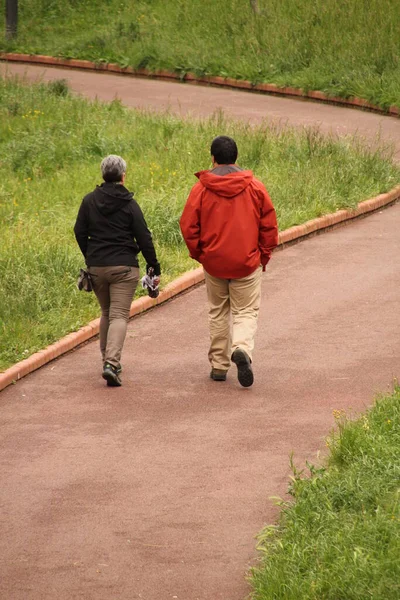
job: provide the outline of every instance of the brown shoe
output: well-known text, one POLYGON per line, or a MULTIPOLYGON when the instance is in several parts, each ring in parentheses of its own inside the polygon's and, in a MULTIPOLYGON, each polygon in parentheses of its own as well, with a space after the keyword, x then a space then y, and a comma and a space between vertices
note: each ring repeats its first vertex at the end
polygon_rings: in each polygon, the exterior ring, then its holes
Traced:
POLYGON ((210 373, 210 378, 215 381, 226 381, 227 371, 213 368, 212 369, 210 373))

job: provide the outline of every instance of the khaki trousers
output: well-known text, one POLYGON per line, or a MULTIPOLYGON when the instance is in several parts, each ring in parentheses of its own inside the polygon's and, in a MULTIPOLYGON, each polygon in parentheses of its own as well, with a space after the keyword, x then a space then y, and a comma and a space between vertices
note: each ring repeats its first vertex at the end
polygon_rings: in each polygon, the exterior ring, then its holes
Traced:
POLYGON ((252 358, 254 343, 261 297, 261 282, 262 268, 261 266, 248 276, 240 279, 224 279, 216 278, 204 271, 209 307, 209 327, 211 343, 208 356, 213 369, 228 370, 231 364, 230 355, 238 348, 242 349, 252 358), (232 328, 230 322, 232 316, 232 328))
POLYGON ((108 362, 120 369, 121 354, 125 339, 131 303, 139 280, 139 268, 127 266, 112 266, 110 267, 90 267, 89 271, 92 277, 93 287, 102 311, 100 322, 100 346, 103 362, 108 362))

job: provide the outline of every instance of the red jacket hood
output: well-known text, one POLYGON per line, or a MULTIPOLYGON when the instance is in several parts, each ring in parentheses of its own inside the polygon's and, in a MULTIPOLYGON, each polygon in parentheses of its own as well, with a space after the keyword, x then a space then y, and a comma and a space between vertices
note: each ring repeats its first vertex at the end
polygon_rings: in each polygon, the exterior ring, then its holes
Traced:
POLYGON ((208 170, 204 170, 195 174, 203 185, 209 190, 218 195, 230 198, 238 195, 250 184, 253 179, 253 173, 249 170, 240 171, 226 174, 227 175, 216 175, 208 170))

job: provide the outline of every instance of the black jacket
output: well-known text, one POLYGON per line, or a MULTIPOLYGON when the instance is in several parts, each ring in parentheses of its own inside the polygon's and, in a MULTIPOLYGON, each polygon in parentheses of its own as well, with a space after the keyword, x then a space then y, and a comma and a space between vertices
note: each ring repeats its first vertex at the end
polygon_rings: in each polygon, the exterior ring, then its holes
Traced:
POLYGON ((75 237, 84 256, 87 266, 115 266, 119 265, 138 266, 137 254, 141 251, 147 263, 147 270, 153 266, 156 275, 160 275, 160 266, 157 259, 151 235, 141 210, 133 196, 123 185, 112 183, 104 183, 92 192, 85 196, 80 207, 74 229, 75 237))

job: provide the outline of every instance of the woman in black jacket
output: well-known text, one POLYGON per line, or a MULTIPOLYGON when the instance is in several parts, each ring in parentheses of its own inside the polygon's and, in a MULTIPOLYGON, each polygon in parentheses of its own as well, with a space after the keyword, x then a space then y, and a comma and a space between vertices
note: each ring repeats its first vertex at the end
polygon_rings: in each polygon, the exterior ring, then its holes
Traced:
POLYGON ((100 332, 100 346, 103 362, 103 377, 109 386, 121 386, 121 365, 120 360, 127 329, 130 307, 139 279, 139 265, 137 256, 141 251, 147 263, 147 271, 152 267, 158 280, 160 275, 160 264, 158 263, 151 235, 141 210, 131 193, 124 186, 126 171, 126 162, 118 155, 109 155, 101 162, 101 170, 104 182, 92 192, 85 196, 80 207, 74 229, 76 239, 84 256, 101 309, 100 332))

